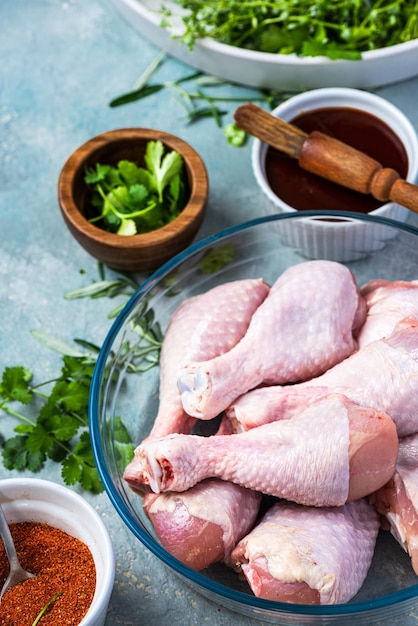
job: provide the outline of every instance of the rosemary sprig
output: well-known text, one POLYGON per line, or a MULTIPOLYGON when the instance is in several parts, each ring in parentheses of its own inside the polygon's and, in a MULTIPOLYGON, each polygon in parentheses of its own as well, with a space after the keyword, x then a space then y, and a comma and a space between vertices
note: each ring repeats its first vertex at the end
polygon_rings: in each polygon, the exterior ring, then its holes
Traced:
MULTIPOLYGON (((169 81, 151 85, 146 82, 140 81, 135 83, 134 89, 111 100, 109 106, 112 108, 132 102, 149 96, 163 89, 171 87, 175 87, 183 83, 193 80, 201 75, 201 72, 196 72, 194 73, 180 78, 175 81, 169 81)), ((159 65, 156 65, 154 60, 149 68, 145 70, 144 75, 150 78, 159 65)))
POLYGON ((140 282, 134 275, 127 273, 118 273, 116 278, 111 279, 107 279, 105 275, 105 269, 103 263, 98 263, 98 267, 99 279, 88 285, 83 287, 74 289, 69 291, 64 294, 64 299, 71 300, 86 298, 96 299, 106 297, 111 299, 119 297, 123 298, 122 302, 107 314, 108 319, 115 319, 127 302, 140 286, 140 282))
MULTIPOLYGON (((231 88, 239 87, 198 71, 175 80, 156 83, 150 82, 165 58, 164 52, 160 52, 136 81, 132 90, 121 95, 110 101, 109 106, 113 108, 146 98, 165 89, 171 90, 173 98, 186 110, 186 121, 190 124, 204 118, 212 118, 218 127, 222 127, 224 117, 229 112, 221 108, 222 104, 240 103, 249 101, 263 103, 271 109, 296 92, 282 92, 278 90, 254 89, 251 97, 239 96, 234 97, 210 93, 206 92, 208 88, 215 88, 227 85, 231 88), (190 88, 186 89, 185 84, 192 84, 190 88)), ((239 141, 231 141, 231 133, 226 135, 230 144, 235 146, 244 144, 242 137, 239 141)))

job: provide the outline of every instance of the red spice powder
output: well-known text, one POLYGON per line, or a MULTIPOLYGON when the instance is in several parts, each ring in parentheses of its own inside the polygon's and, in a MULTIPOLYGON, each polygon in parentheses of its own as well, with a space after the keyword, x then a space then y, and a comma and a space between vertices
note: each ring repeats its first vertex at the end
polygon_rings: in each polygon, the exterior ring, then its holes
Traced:
MULTIPOLYGON (((5 593, 0 604, 0 626, 31 626, 42 609, 56 594, 62 593, 50 606, 39 622, 39 626, 77 626, 88 611, 93 599, 96 583, 96 572, 93 557, 87 545, 63 531, 43 523, 24 522, 9 525, 21 566, 37 576, 35 578, 19 583, 5 593)), ((0 589, 9 574, 9 565, 3 544, 0 540, 0 589)))

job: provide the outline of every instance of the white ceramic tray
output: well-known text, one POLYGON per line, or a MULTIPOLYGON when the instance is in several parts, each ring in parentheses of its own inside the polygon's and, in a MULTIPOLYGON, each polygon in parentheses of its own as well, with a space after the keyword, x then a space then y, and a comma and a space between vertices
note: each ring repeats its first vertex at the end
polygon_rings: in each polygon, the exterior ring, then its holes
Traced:
MULTIPOLYGON (((174 22, 171 31, 160 26, 162 15, 158 12, 163 0, 113 0, 123 16, 146 38, 175 58, 205 73, 217 76, 227 81, 258 88, 271 88, 283 90, 300 90, 334 86, 343 87, 372 88, 405 80, 418 75, 418 39, 391 47, 364 53, 362 61, 332 60, 322 57, 307 57, 301 58, 294 55, 282 55, 250 51, 218 43, 213 40, 205 39, 198 42, 192 51, 171 36, 181 32, 182 22, 180 18, 174 22)), ((164 5, 174 9, 178 13, 182 9, 169 1, 164 1, 164 5)))

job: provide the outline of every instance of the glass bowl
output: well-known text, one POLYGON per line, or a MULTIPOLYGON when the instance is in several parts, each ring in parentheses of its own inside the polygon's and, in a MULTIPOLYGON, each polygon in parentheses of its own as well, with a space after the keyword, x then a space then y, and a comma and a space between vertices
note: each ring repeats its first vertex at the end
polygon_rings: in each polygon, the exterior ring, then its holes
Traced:
MULTIPOLYGON (((173 312, 185 298, 201 293, 221 283, 237 279, 262 277, 271 284, 287 267, 304 261, 309 255, 302 242, 298 247, 286 244, 282 239, 283 225, 286 232, 302 219, 330 217, 329 212, 306 212, 303 217, 299 214, 280 214, 256 219, 215 234, 191 246, 155 272, 133 296, 113 324, 103 344, 93 377, 90 401, 90 428, 95 459, 106 490, 116 510, 131 531, 151 552, 201 594, 235 612, 275 624, 351 625, 355 622, 361 626, 393 621, 395 617, 405 615, 418 605, 418 585, 408 557, 389 532, 381 530, 372 564, 361 590, 348 604, 315 606, 279 603, 254 597, 247 584, 221 563, 198 573, 180 562, 162 548, 143 509, 141 496, 130 488, 123 478, 124 463, 119 455, 114 436, 118 418, 122 417, 134 441, 138 443, 148 435, 157 411, 158 401, 159 367, 145 367, 152 363, 153 350, 147 332, 160 327, 163 333, 173 312)), ((359 258, 346 250, 345 258, 353 256, 356 260, 345 262, 361 285, 375 278, 412 280, 418 277, 418 230, 412 226, 385 218, 351 213, 349 217, 361 228, 370 230, 368 237, 382 238, 381 245, 373 246, 359 258)), ((332 219, 344 219, 348 214, 335 212, 332 219)))

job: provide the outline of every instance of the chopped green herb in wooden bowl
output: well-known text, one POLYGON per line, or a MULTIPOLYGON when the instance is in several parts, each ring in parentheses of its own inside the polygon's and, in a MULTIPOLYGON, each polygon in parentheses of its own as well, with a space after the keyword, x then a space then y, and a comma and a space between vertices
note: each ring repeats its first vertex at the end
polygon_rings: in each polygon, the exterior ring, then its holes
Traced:
POLYGON ((202 159, 190 145, 178 137, 158 130, 135 128, 128 128, 106 132, 94 137, 75 150, 65 163, 58 180, 58 200, 64 220, 73 236, 91 255, 113 268, 126 271, 147 271, 154 270, 190 244, 197 233, 205 215, 208 192, 208 175, 202 159))
POLYGON ((147 143, 144 159, 146 167, 139 167, 134 161, 122 160, 115 166, 97 163, 94 168, 88 168, 84 179, 91 190, 87 216, 91 213, 89 221, 110 232, 128 236, 152 231, 170 222, 178 216, 188 201, 189 195, 188 183, 181 155, 175 151, 166 151, 162 142, 158 140, 147 143))

